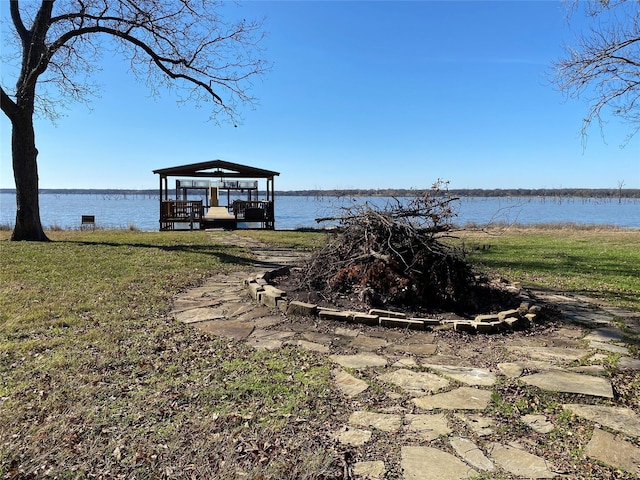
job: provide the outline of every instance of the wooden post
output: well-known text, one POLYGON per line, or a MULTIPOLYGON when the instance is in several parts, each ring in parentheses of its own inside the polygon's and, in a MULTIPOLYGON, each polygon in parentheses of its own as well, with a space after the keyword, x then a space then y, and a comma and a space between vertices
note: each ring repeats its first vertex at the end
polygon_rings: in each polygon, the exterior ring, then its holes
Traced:
POLYGON ((162 211, 163 191, 163 179, 162 175, 159 175, 159 229, 162 230, 162 211))
POLYGON ((267 180, 267 200, 271 202, 270 205, 270 216, 271 218, 268 227, 273 230, 275 229, 275 204, 274 199, 275 201, 274 188, 274 177, 268 177, 267 180))

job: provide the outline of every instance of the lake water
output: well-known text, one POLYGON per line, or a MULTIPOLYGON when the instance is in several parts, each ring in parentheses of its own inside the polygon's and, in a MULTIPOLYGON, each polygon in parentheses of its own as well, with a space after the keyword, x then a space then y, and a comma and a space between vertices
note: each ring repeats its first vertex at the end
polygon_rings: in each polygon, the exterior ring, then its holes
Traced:
MULTIPOLYGON (((572 198, 481 197, 465 197, 458 202, 456 224, 520 223, 526 225, 545 223, 572 223, 606 225, 614 225, 626 228, 640 228, 640 199, 622 199, 621 203, 616 199, 572 198)), ((44 227, 57 226, 66 229, 79 228, 81 215, 95 215, 97 226, 105 228, 127 228, 132 225, 141 230, 159 230, 159 203, 157 195, 130 194, 126 195, 120 194, 105 195, 99 194, 40 194, 41 221, 44 227)), ((325 197, 277 196, 275 200, 276 229, 287 230, 305 227, 318 227, 315 218, 336 215, 340 206, 354 202, 369 201, 377 205, 384 204, 388 199, 377 197, 325 197)), ((14 226, 15 218, 15 195, 2 193, 0 197, 0 225, 14 226)))

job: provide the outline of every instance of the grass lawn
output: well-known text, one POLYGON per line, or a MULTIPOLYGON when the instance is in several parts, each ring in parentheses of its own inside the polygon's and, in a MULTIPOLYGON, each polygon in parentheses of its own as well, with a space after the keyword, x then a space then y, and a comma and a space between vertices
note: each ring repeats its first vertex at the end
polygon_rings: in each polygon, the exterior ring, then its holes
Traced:
POLYGON ((172 296, 212 274, 245 267, 247 253, 235 247, 217 245, 214 236, 202 232, 160 233, 98 230, 94 232, 49 232, 52 243, 9 242, 5 231, 0 244, 0 478, 30 478, 47 473, 52 478, 83 478, 89 475, 106 478, 238 478, 245 473, 250 478, 319 478, 333 458, 318 444, 324 423, 330 415, 329 366, 321 358, 295 350, 283 349, 277 352, 256 351, 235 342, 213 339, 193 328, 174 322, 167 314, 172 296))
MULTIPOLYGON (((48 475, 52 478, 272 478, 285 479, 326 478, 335 470, 338 454, 326 440, 326 430, 334 431, 346 421, 348 405, 331 389, 329 363, 320 356, 285 348, 275 352, 257 351, 233 341, 215 339, 195 329, 174 321, 168 314, 173 296, 215 273, 247 269, 248 252, 215 241, 223 233, 106 231, 47 232, 53 243, 8 242, 9 232, 0 232, 0 478, 32 478, 48 475)), ((640 231, 552 230, 530 229, 496 235, 465 232, 462 237, 476 266, 524 284, 582 292, 640 310, 640 231)), ((319 246, 327 239, 323 233, 237 232, 283 247, 310 249, 319 246)))
POLYGON ((548 288, 568 292, 575 292, 603 300, 614 305, 640 311, 640 230, 565 228, 559 226, 554 228, 537 228, 511 229, 501 232, 464 232, 461 237, 470 254, 469 258, 480 269, 503 277, 511 281, 520 281, 525 286, 548 288))

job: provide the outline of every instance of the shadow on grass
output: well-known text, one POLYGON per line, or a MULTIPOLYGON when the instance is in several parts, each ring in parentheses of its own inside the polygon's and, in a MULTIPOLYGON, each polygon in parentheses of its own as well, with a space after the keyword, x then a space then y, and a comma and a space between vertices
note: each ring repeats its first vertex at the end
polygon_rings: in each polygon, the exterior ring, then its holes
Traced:
MULTIPOLYGON (((477 255, 472 257, 472 261, 480 270, 507 272, 511 275, 526 275, 536 287, 543 286, 548 288, 566 290, 593 298, 621 304, 636 311, 640 311, 640 268, 631 262, 621 261, 614 259, 595 259, 588 256, 562 254, 557 256, 541 259, 524 259, 515 255, 513 259, 497 258, 489 258, 477 255)), ((518 277, 509 280, 520 280, 518 277)))
POLYGON ((568 257, 561 264, 542 261, 502 260, 497 260, 479 259, 478 264, 489 269, 502 270, 507 269, 517 271, 523 271, 533 274, 539 274, 547 276, 576 276, 592 275, 606 281, 610 282, 614 285, 619 286, 620 277, 627 277, 630 279, 636 279, 640 278, 640 269, 629 264, 625 265, 619 263, 609 262, 599 262, 594 265, 589 265, 584 258, 576 257, 568 257))
POLYGON ((236 246, 210 245, 197 244, 195 245, 184 244, 174 245, 166 245, 154 243, 126 242, 92 241, 58 240, 55 243, 59 243, 82 246, 100 246, 117 248, 128 247, 143 249, 147 249, 159 250, 171 253, 176 252, 190 254, 213 256, 217 257, 222 264, 227 264, 254 267, 270 264, 263 262, 243 256, 230 254, 227 250, 234 249, 241 249, 244 247, 236 246))

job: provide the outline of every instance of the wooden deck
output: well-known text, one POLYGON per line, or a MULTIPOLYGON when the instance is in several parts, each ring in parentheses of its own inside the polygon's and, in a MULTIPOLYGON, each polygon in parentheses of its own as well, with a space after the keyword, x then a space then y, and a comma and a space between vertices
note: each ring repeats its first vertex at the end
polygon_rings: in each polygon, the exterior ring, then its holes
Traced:
POLYGON ((231 207, 234 213, 230 213, 228 207, 210 207, 202 220, 203 228, 220 228, 233 229, 238 228, 238 223, 258 225, 259 223, 259 228, 273 229, 274 222, 272 202, 262 201, 251 201, 235 200, 231 207))
POLYGON ((235 216, 230 213, 226 207, 210 207, 203 218, 203 228, 218 228, 237 229, 237 220, 235 216))

